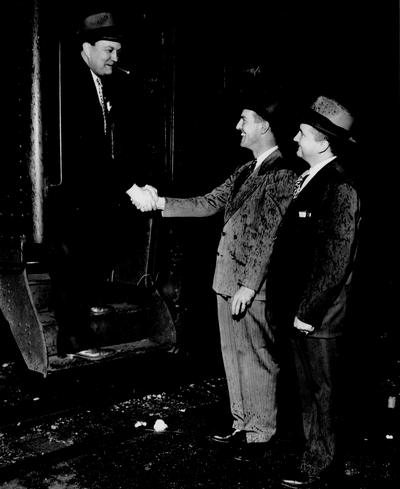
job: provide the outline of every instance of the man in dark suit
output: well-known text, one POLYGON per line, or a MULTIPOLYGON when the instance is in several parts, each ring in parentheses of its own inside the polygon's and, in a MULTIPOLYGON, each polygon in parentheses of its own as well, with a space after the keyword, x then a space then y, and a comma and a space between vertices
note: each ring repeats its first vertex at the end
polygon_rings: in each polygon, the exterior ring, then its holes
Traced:
MULTIPOLYGON (((137 180, 133 178, 131 167, 123 163, 117 128, 120 119, 115 117, 125 101, 113 97, 112 86, 117 84, 120 91, 123 75, 116 73, 121 48, 122 34, 111 13, 102 11, 91 13, 81 22, 75 41, 76 48, 70 51, 66 45, 62 53, 62 74, 61 78, 62 96, 61 118, 62 136, 62 170, 60 186, 51 189, 49 209, 50 213, 50 272, 54 295, 54 305, 58 328, 57 348, 60 355, 69 354, 95 361, 110 354, 111 350, 97 348, 96 337, 90 326, 90 314, 108 312, 103 294, 105 281, 110 275, 115 257, 115 244, 118 240, 119 233, 125 226, 120 215, 127 199, 127 207, 131 205, 124 192, 137 180)), ((143 207, 151 210, 153 200, 150 193, 133 184, 132 191, 143 207)))
POLYGON ((275 139, 279 129, 280 102, 272 93, 264 98, 256 92, 253 97, 243 102, 241 117, 236 127, 241 133, 241 147, 251 150, 254 159, 240 167, 222 184, 204 196, 183 199, 158 197, 157 205, 164 217, 205 217, 224 211, 224 223, 218 248, 213 288, 217 295, 218 314, 223 361, 227 380, 233 424, 228 433, 220 433, 211 437, 215 441, 240 447, 235 457, 239 460, 255 459, 265 455, 268 443, 276 432, 276 382, 279 368, 275 354, 275 332, 265 320, 265 278, 276 231, 292 198, 293 187, 297 177, 291 165, 283 157, 275 139))
POLYGON ((343 167, 345 148, 352 144, 350 134, 353 118, 349 111, 335 100, 321 95, 301 120, 300 129, 294 140, 298 143, 298 155, 310 165, 310 169, 301 176, 296 184, 294 199, 281 223, 272 257, 268 285, 269 290, 267 311, 271 313, 270 321, 283 327, 288 326, 294 329, 290 333, 301 399, 304 434, 306 442, 300 465, 286 474, 281 482, 284 487, 308 487, 333 469, 338 461, 337 423, 337 386, 341 341, 359 233, 360 211, 359 195, 343 167))

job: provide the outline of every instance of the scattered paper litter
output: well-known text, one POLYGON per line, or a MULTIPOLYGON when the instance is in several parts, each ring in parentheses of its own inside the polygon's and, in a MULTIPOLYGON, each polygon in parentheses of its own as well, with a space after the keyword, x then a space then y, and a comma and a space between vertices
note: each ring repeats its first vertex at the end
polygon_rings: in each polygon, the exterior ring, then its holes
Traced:
POLYGON ((157 419, 154 425, 154 429, 156 432, 160 432, 165 430, 168 427, 166 423, 161 419, 157 419))
POLYGON ((146 422, 142 421, 137 421, 134 426, 135 426, 135 428, 141 427, 142 426, 146 426, 147 424, 146 422))

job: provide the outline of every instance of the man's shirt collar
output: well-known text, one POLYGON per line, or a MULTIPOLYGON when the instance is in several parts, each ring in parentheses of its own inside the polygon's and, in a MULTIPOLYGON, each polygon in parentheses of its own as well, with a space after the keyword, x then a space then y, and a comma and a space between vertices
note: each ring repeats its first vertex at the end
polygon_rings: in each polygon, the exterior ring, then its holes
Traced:
POLYGON ((278 146, 276 144, 275 146, 267 150, 260 155, 256 158, 257 162, 255 168, 255 169, 258 168, 261 163, 273 152, 278 149, 278 146))

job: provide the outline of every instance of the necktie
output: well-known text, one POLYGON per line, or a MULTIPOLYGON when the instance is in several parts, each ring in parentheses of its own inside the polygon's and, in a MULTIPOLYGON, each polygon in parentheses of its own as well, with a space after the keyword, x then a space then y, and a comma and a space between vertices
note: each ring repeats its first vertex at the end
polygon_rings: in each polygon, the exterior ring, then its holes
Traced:
POLYGON ((105 98, 104 100, 103 88, 101 80, 97 77, 95 79, 97 85, 97 89, 101 106, 103 115, 104 131, 105 135, 107 132, 107 121, 108 111, 106 105, 105 98))
POLYGON ((254 170, 257 160, 255 159, 250 163, 248 167, 243 170, 239 175, 234 184, 234 188, 231 196, 235 196, 239 190, 246 180, 247 180, 254 170))
POLYGON ((303 184, 303 183, 309 174, 309 171, 306 171, 297 179, 294 186, 293 195, 293 199, 296 199, 300 191, 303 184))

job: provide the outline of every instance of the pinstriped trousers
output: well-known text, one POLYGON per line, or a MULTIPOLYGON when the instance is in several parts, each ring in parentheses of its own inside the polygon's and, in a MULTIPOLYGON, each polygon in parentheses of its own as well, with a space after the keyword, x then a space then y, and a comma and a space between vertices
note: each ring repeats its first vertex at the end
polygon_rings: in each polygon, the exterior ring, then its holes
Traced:
POLYGON ((243 316, 238 319, 233 319, 231 311, 231 298, 217 294, 218 315, 223 359, 229 394, 231 412, 233 417, 233 429, 246 431, 247 443, 266 442, 276 433, 276 417, 277 413, 276 398, 276 386, 279 367, 272 354, 274 347, 274 335, 265 318, 265 302, 254 300, 243 316))

